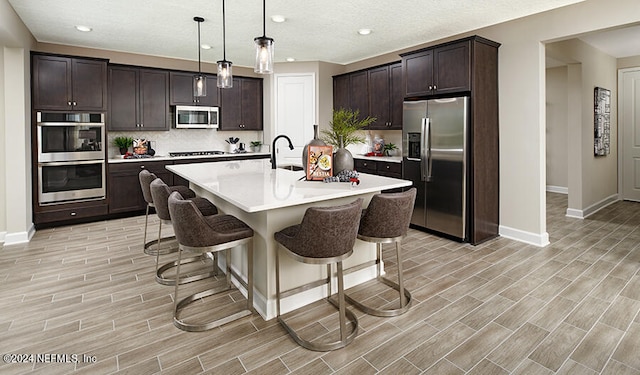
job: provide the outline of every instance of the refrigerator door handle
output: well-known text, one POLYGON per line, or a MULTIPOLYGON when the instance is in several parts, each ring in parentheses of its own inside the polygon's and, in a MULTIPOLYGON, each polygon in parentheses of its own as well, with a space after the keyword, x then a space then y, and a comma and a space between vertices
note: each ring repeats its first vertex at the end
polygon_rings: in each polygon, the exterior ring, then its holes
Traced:
POLYGON ((431 129, 430 118, 425 118, 424 121, 425 128, 423 132, 425 138, 424 145, 425 143, 426 158, 424 168, 423 181, 430 182, 432 179, 431 173, 432 169, 431 144, 431 129))
POLYGON ((427 149, 426 138, 429 118, 422 118, 421 124, 420 141, 420 161, 421 181, 427 181, 427 170, 428 161, 426 156, 427 154, 427 149))

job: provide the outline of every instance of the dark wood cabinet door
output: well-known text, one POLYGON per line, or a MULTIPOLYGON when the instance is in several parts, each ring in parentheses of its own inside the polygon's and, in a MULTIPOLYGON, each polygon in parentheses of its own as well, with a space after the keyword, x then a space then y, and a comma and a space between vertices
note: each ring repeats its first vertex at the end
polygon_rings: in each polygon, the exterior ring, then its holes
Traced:
POLYGON ((349 75, 349 96, 350 108, 354 111, 358 110, 360 119, 369 116, 369 101, 368 76, 366 71, 361 72, 353 73, 349 75))
POLYGON ((221 96, 220 123, 219 130, 236 130, 240 129, 240 125, 242 122, 242 102, 241 104, 242 96, 242 90, 240 78, 233 78, 233 88, 221 89, 220 92, 221 96))
POLYGON ((172 72, 170 74, 170 105, 191 105, 214 106, 219 106, 216 76, 206 74, 207 90, 207 95, 203 97, 193 97, 193 76, 197 73, 179 72, 172 72))
POLYGON ((262 84, 262 80, 258 79, 242 79, 241 93, 242 111, 242 125, 241 130, 263 130, 263 105, 262 84))
POLYGON ((109 130, 138 130, 138 101, 137 97, 138 77, 138 69, 123 67, 109 67, 109 114, 107 121, 109 130))
POLYGON ((434 92, 439 93, 445 93, 466 91, 470 90, 471 75, 470 62, 470 41, 463 42, 438 48, 434 50, 434 92))
POLYGON ((333 106, 334 110, 342 108, 346 109, 350 108, 349 99, 349 75, 341 75, 339 76, 335 76, 333 80, 333 106))
POLYGON ((369 116, 376 118, 376 121, 369 126, 370 129, 387 129, 390 124, 390 104, 391 100, 390 93, 390 84, 389 67, 387 66, 380 67, 368 70, 369 113, 369 116))
POLYGON ((154 162, 137 162, 115 163, 109 164, 108 181, 109 213, 116 213, 142 211, 146 209, 146 203, 143 196, 138 175, 141 170, 146 169, 153 173, 164 181, 168 185, 173 185, 173 174, 166 170, 165 166, 173 163, 171 162, 156 161, 154 162))
POLYGON ((404 92, 404 96, 407 97, 430 95, 433 84, 433 50, 426 50, 417 53, 403 56, 402 62, 404 69, 404 76, 403 78, 405 87, 404 92))
POLYGON ((71 58, 53 56, 33 55, 33 105, 34 109, 72 109, 72 79, 71 58))
POLYGON ((104 61, 100 61, 77 59, 72 59, 71 65, 72 71, 72 101, 74 110, 103 111, 107 109, 107 63, 104 61))
POLYGON ((169 76, 168 71, 141 69, 139 73, 139 102, 140 126, 141 130, 169 130, 170 121, 169 120, 169 100, 168 96, 169 76))
POLYGON ((390 124, 389 129, 394 130, 402 130, 403 118, 403 104, 404 100, 403 89, 403 78, 402 63, 391 64, 389 68, 390 72, 390 116, 390 124))

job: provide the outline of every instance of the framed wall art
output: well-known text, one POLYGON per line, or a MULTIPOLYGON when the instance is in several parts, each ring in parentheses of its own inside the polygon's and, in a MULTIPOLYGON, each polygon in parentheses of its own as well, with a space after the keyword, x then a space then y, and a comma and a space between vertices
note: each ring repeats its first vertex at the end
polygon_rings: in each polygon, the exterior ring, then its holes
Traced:
POLYGON ((611 94, 610 90, 598 87, 595 87, 594 92, 594 156, 607 156, 610 152, 610 106, 611 94))

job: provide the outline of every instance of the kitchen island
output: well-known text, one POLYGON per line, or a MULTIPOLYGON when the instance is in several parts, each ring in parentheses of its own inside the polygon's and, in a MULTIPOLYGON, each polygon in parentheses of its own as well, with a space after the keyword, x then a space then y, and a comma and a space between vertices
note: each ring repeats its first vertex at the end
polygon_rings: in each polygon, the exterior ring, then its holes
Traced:
MULTIPOLYGON (((243 160, 212 163, 173 165, 165 167, 171 172, 189 181, 191 188, 199 195, 210 199, 221 212, 233 215, 247 223, 254 231, 254 307, 267 320, 276 317, 275 268, 275 254, 279 247, 272 234, 288 226, 300 223, 306 209, 313 206, 330 206, 349 203, 358 198, 364 198, 363 208, 367 206, 372 196, 383 190, 406 187, 411 185, 410 181, 366 174, 360 174, 360 184, 352 187, 350 183, 326 183, 318 181, 304 181, 304 171, 293 171, 281 168, 272 169, 269 160, 243 160)), ((284 290, 325 278, 326 267, 298 263, 286 256, 281 256, 281 282, 284 290)), ((282 300, 282 313, 287 312, 325 297, 327 288, 320 286, 282 300)), ((365 263, 375 259, 375 245, 357 240, 353 255, 344 262, 345 268, 365 263)), ((345 276, 345 288, 350 287, 375 278, 375 267, 371 266, 345 276)), ((232 254, 232 267, 246 279, 246 251, 236 252, 232 254)), ((246 294, 241 285, 236 282, 241 291, 246 294)))

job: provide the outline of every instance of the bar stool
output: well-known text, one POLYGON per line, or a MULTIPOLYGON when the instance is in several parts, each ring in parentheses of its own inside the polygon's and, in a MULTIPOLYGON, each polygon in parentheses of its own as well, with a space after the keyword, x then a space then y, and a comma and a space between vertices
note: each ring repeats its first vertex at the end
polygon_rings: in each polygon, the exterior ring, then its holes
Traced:
MULTIPOLYGON (((364 303, 353 298, 346 292, 346 299, 365 313, 376 316, 387 317, 400 315, 408 311, 412 300, 411 293, 404 288, 401 247, 402 239, 406 236, 414 206, 416 195, 416 188, 412 188, 404 192, 375 194, 372 198, 368 207, 363 210, 359 228, 357 238, 363 241, 376 243, 377 258, 375 261, 378 281, 399 292, 399 307, 391 308, 368 306, 364 303), (381 276, 382 258, 382 243, 395 243, 397 256, 398 284, 381 276)), ((345 270, 346 274, 356 269, 345 270)), ((372 265, 370 261, 366 266, 372 265)))
POLYGON ((287 252, 294 260, 309 264, 327 264, 327 279, 307 284, 284 291, 280 291, 280 265, 278 251, 276 249, 276 282, 277 312, 278 320, 297 343, 303 347, 316 351, 329 351, 344 347, 353 341, 357 334, 358 328, 358 321, 356 315, 345 307, 343 272, 342 261, 352 255, 359 223, 363 200, 360 198, 349 204, 330 207, 312 207, 307 209, 300 224, 290 226, 274 234, 275 239, 287 252), (328 300, 338 309, 340 332, 340 339, 332 342, 321 342, 302 338, 281 316, 281 299, 301 291, 323 284, 328 284, 328 300), (332 294, 331 281, 332 275, 331 266, 334 262, 337 266, 338 292, 338 301, 337 306, 330 298, 332 294), (353 327, 349 333, 346 328, 346 317, 353 327))
MULTIPOLYGON (((156 259, 156 281, 163 285, 174 285, 178 279, 167 278, 163 276, 166 271, 177 266, 178 262, 176 259, 161 266, 159 264, 159 258, 162 253, 161 244, 162 239, 161 234, 163 224, 171 226, 172 222, 168 205, 168 199, 172 191, 161 179, 157 178, 150 183, 150 189, 156 211, 160 221, 158 232, 156 259)), ((201 197, 193 197, 188 199, 194 203, 201 214, 205 216, 210 216, 218 213, 217 209, 213 203, 206 199, 201 197)), ((217 257, 214 257, 213 271, 208 272, 201 272, 195 275, 182 279, 182 283, 186 283, 204 279, 216 275, 217 257)), ((183 259, 182 264, 192 263, 201 261, 204 258, 199 257, 183 259)))
POLYGON ((180 269, 182 253, 186 251, 200 253, 225 251, 226 261, 226 286, 222 288, 213 288, 193 294, 181 300, 177 297, 180 282, 175 283, 174 304, 174 324, 177 328, 187 331, 205 331, 252 314, 253 310, 253 230, 242 221, 231 215, 220 215, 203 216, 193 200, 183 200, 178 192, 172 192, 168 200, 169 209, 174 225, 174 229, 179 245, 176 279, 180 279, 180 269), (247 304, 246 308, 215 320, 204 323, 188 323, 180 319, 180 313, 191 303, 232 289, 231 274, 247 291, 247 304), (230 249, 246 244, 247 250, 247 282, 231 268, 230 249))
MULTIPOLYGON (((155 208, 152 195, 151 196, 150 183, 158 177, 144 168, 139 174, 139 179, 144 199, 147 204, 146 208, 144 232, 143 245, 144 243, 144 253, 150 255, 157 255, 158 247, 158 241, 154 240, 147 242, 147 232, 149 212, 150 208, 155 208), (151 248, 155 243, 156 249, 151 248)), ((173 191, 178 191, 184 198, 192 198, 196 196, 195 192, 185 186, 170 186, 169 189, 173 191)), ((163 255, 177 251, 177 248, 168 248, 160 255, 163 255)), ((175 239, 175 236, 163 238, 166 240, 170 240, 175 239)))

